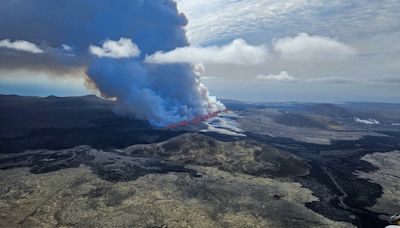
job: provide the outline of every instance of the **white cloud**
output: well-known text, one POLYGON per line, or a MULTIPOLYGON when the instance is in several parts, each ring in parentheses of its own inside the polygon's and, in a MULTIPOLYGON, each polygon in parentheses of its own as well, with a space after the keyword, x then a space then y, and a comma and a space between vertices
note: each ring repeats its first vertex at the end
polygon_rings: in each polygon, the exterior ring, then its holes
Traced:
POLYGON ((346 59, 355 54, 354 48, 327 37, 317 36, 311 36, 305 33, 301 33, 294 37, 287 37, 273 41, 269 46, 267 42, 262 45, 257 46, 248 44, 244 39, 234 39, 231 43, 221 46, 211 46, 205 47, 195 46, 183 47, 167 52, 160 51, 146 57, 146 62, 153 63, 193 63, 216 64, 254 65, 259 65, 268 61, 266 60, 281 60, 285 61, 296 60, 315 62, 346 59), (269 57, 268 47, 270 47, 275 51, 269 57))
POLYGON ((62 47, 64 50, 68 52, 73 50, 72 47, 65 44, 63 44, 62 47))
POLYGON ((131 39, 125 38, 121 38, 119 41, 107 40, 102 44, 102 47, 100 47, 92 45, 89 47, 89 52, 93 55, 97 56, 98 57, 121 58, 126 58, 139 56, 141 52, 140 51, 136 44, 133 43, 131 39))
POLYGON ((294 37, 287 37, 276 40, 269 44, 266 42, 262 45, 251 45, 242 39, 236 39, 224 46, 213 46, 203 47, 197 46, 183 47, 167 52, 160 51, 146 57, 146 61, 150 63, 194 63, 217 64, 255 65, 265 63, 269 60, 278 60, 289 61, 296 60, 312 62, 316 62, 338 60, 343 60, 355 55, 355 48, 337 41, 331 38, 320 36, 312 36, 305 33, 300 33, 294 37), (274 51, 269 57, 268 46, 274 51))
POLYGON ((354 48, 348 45, 342 43, 333 39, 327 37, 317 36, 311 36, 306 33, 301 33, 294 37, 288 37, 280 39, 274 42, 273 47, 274 51, 278 53, 282 59, 287 60, 341 60, 346 59, 355 54, 354 48))
POLYGON ((188 47, 178 48, 169 52, 158 52, 146 58, 146 61, 152 63, 205 63, 228 64, 253 65, 265 62, 268 57, 268 52, 266 47, 262 46, 254 46, 250 45, 241 39, 237 39, 228 44, 220 47, 216 46, 204 47, 188 47))
POLYGON ((5 39, 0 41, 0 48, 4 48, 13 49, 18 51, 22 51, 34 53, 42 53, 45 52, 41 49, 35 44, 27 41, 21 40, 17 40, 13 42, 8 39, 5 39))
POLYGON ((279 74, 259 75, 255 78, 258 80, 267 80, 284 81, 294 81, 295 79, 296 78, 290 75, 285 71, 281 71, 279 74))

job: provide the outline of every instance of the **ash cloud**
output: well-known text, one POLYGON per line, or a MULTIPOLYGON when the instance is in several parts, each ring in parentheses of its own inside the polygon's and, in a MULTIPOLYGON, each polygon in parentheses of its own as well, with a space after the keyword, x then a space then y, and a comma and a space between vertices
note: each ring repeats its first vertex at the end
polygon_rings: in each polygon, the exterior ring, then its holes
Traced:
POLYGON ((138 118, 147 120, 155 126, 164 126, 168 124, 193 118, 199 115, 203 115, 225 108, 215 98, 209 96, 207 88, 200 83, 197 68, 189 64, 180 63, 162 64, 147 63, 144 58, 159 51, 168 52, 177 48, 189 46, 184 28, 188 22, 185 16, 177 11, 176 3, 170 0, 156 0, 142 1, 122 0, 118 1, 110 0, 61 0, 57 1, 49 0, 1 0, 0 5, 0 13, 3 17, 0 21, 0 39, 21 40, 46 48, 43 53, 30 53, 24 54, 11 50, 0 50, 0 59, 12 59, 12 61, 1 61, 0 69, 20 69, 60 71, 77 68, 86 67, 88 85, 97 89, 103 97, 114 98, 120 105, 118 110, 121 114, 132 115, 138 118))
POLYGON ((187 24, 187 19, 183 14, 179 14, 176 9, 176 3, 170 0, 145 1, 141 0, 134 1, 126 0, 115 1, 111 0, 60 0, 56 1, 50 0, 1 0, 0 5, 0 14, 2 18, 0 22, 0 40, 8 40, 13 41, 22 40, 34 44, 43 50, 43 53, 32 55, 22 53, 15 50, 0 48, 0 69, 27 69, 31 70, 63 72, 67 66, 71 68, 89 65, 92 58, 87 48, 91 45, 103 43, 107 40, 118 40, 123 37, 130 38, 134 37, 136 43, 144 53, 154 53, 161 50, 169 51, 178 47, 182 47, 188 44, 183 26, 187 24), (65 54, 65 45, 71 48, 74 52, 65 54), (70 58, 72 53, 75 58, 70 58))

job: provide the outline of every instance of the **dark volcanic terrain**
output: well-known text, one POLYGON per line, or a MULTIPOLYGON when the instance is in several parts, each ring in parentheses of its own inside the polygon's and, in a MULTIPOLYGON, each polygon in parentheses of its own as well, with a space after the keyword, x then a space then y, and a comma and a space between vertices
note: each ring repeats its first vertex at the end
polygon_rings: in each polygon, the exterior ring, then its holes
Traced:
POLYGON ((231 111, 227 114, 189 128, 171 130, 151 128, 146 122, 116 115, 114 103, 91 96, 62 98, 51 96, 46 98, 9 96, 2 95, 0 102, 0 227, 57 227, 61 226, 70 227, 128 226, 141 227, 258 227, 383 227, 387 222, 387 216, 400 211, 398 188, 391 183, 400 183, 400 168, 394 160, 399 159, 400 141, 400 105, 390 104, 347 103, 343 104, 263 103, 252 104, 232 101, 224 102, 231 111), (391 164, 392 169, 385 169, 385 164, 391 164))

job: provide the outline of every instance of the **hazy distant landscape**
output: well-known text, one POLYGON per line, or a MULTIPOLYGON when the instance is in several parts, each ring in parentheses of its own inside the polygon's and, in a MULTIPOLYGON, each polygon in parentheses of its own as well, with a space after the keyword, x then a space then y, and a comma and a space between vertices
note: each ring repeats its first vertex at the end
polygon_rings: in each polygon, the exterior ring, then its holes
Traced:
POLYGON ((197 125, 175 129, 155 129, 143 121, 115 115, 115 104, 111 101, 105 101, 93 96, 63 98, 52 96, 44 98, 1 95, 0 100, 0 134, 1 202, 0 226, 41 226, 49 223, 58 226, 107 226, 113 224, 124 226, 227 226, 231 227, 256 226, 299 226, 318 227, 322 226, 349 227, 353 225, 365 227, 375 227, 386 224, 387 216, 399 210, 397 181, 400 170, 395 164, 387 171, 387 164, 400 158, 400 128, 392 123, 400 123, 400 104, 345 103, 341 104, 294 103, 247 103, 235 101, 225 101, 229 112, 197 125), (56 186, 61 189, 55 191, 51 190, 56 186), (370 122, 359 122, 356 118, 370 122))

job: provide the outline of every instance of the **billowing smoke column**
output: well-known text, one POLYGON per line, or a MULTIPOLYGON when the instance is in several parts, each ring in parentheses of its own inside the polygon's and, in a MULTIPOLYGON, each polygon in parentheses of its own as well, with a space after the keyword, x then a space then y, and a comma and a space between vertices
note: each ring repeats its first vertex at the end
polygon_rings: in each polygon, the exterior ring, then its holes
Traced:
POLYGON ((153 64, 145 62, 145 57, 152 54, 156 51, 168 51, 187 45, 186 35, 182 27, 186 25, 187 21, 184 15, 178 13, 175 2, 164 0, 151 0, 146 1, 137 1, 135 12, 137 16, 137 25, 131 28, 136 31, 137 35, 129 38, 123 37, 118 40, 108 40, 103 42, 101 47, 92 45, 89 50, 96 57, 88 67, 87 74, 91 85, 96 87, 104 97, 116 99, 120 106, 118 112, 122 114, 133 115, 137 118, 147 120, 154 126, 165 126, 169 124, 192 119, 196 117, 224 109, 224 106, 213 97, 210 97, 207 88, 199 81, 198 67, 187 64, 153 64))
POLYGON ((214 98, 209 96, 207 88, 201 84, 198 77, 193 71, 192 66, 185 64, 151 65, 143 63, 138 59, 133 59, 119 60, 102 58, 94 61, 90 66, 87 73, 91 81, 95 83, 97 88, 104 97, 116 99, 120 105, 118 112, 122 114, 132 114, 137 118, 147 120, 153 125, 158 126, 164 126, 169 124, 192 119, 198 116, 224 109, 223 105, 214 98))

